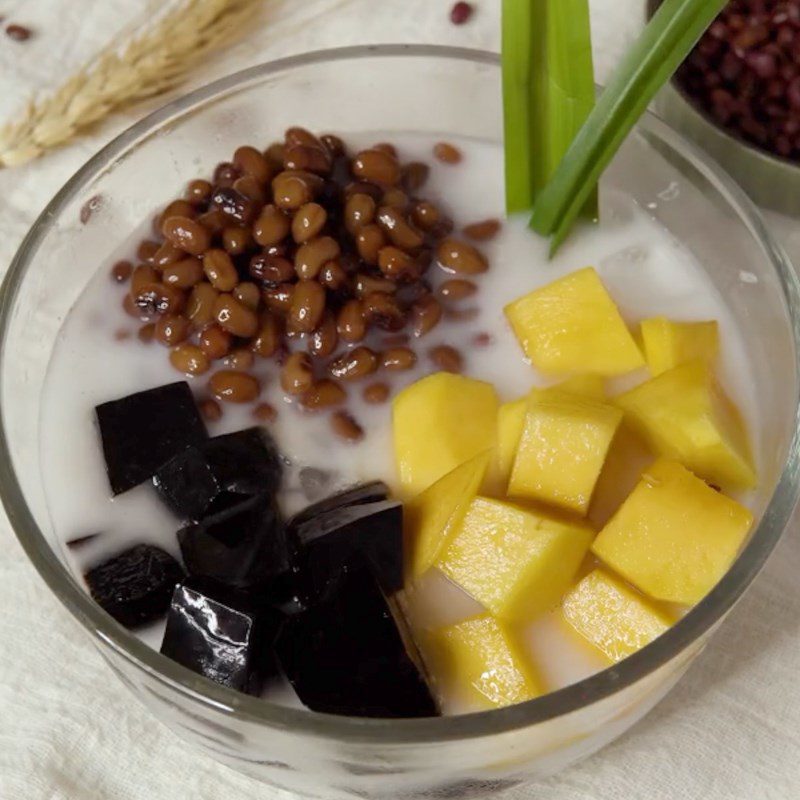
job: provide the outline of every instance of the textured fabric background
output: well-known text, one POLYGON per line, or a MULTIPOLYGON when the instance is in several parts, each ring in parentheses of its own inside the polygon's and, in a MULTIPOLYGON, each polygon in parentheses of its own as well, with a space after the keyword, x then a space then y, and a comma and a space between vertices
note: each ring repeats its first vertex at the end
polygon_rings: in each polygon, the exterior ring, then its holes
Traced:
MULTIPOLYGON (((27 562, 5 519, 0 516, 0 800, 288 800, 290 795, 261 786, 195 753, 149 716, 113 677, 80 629, 50 595, 27 562)), ((539 786, 510 793, 507 798, 557 800, 788 800, 800 792, 800 541, 794 528, 754 587, 677 689, 628 735, 592 759, 539 786)), ((477 14, 470 24, 457 28, 447 22, 448 0, 271 0, 265 24, 228 53, 205 66, 191 81, 196 85, 250 64, 309 49, 365 42, 435 42, 497 49, 499 0, 479 0, 477 14)), ((147 0, 0 0, 0 14, 36 29, 36 37, 21 45, 0 35, 0 122, 6 119, 34 92, 51 86, 115 34, 148 11, 147 0)), ((26 167, 0 172, 0 269, 4 270, 24 233, 48 198, 90 154, 150 107, 114 117, 93 134, 26 167)), ((598 75, 601 80, 641 24, 643 0, 593 0, 598 75)), ((774 218, 790 248, 800 253, 800 239, 793 236, 793 225, 774 218)))

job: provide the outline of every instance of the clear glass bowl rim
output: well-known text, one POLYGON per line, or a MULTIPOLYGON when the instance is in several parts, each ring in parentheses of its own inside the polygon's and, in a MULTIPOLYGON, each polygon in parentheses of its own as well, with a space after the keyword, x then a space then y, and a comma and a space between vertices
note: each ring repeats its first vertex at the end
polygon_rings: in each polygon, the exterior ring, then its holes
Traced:
MULTIPOLYGON (((309 735, 348 741, 387 745, 412 744, 488 736, 531 726, 579 710, 621 690, 657 670, 709 631, 731 608, 754 579, 777 544, 789 520, 800 490, 800 406, 795 407, 795 433, 777 487, 754 534, 734 565, 713 590, 677 624, 651 644, 616 665, 568 687, 515 706, 459 716, 403 720, 341 717, 285 707, 238 693, 194 673, 152 650, 101 610, 67 573, 52 551, 28 507, 12 465, 4 417, 0 412, 0 496, 11 524, 27 556, 56 597, 90 634, 100 648, 106 647, 163 686, 196 704, 240 720, 309 735)), ((364 58, 399 57, 462 61, 499 67, 499 55, 487 51, 443 46, 393 44, 347 47, 316 51, 272 61, 227 76, 173 101, 139 121, 104 147, 71 177, 37 218, 12 261, 0 291, 0 361, 4 358, 8 330, 17 294, 35 253, 64 210, 95 177, 112 168, 122 154, 199 103, 254 85, 277 73, 304 66, 364 58)), ((649 112, 638 125, 693 164, 717 189, 762 247, 779 279, 792 324, 795 359, 800 348, 800 284, 786 255, 773 239, 757 209, 738 186, 714 162, 649 112)))

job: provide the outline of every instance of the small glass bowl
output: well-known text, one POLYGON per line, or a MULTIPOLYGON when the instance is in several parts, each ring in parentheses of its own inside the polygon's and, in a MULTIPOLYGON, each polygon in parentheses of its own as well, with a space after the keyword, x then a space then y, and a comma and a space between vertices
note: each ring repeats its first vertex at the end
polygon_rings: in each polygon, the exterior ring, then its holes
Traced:
POLYGON ((10 268, 0 298, 0 404, 0 495, 23 548, 49 587, 85 629, 116 674, 159 719, 213 757, 256 778, 305 795, 326 798, 430 798, 484 794, 553 773, 590 754, 628 729, 672 687, 765 563, 784 530, 798 494, 798 360, 800 309, 797 279, 745 194, 708 159, 653 116, 645 116, 604 177, 604 184, 626 192, 696 255, 726 300, 743 333, 761 393, 758 453, 762 485, 755 498, 758 526, 738 559, 713 591, 662 637, 625 661, 569 687, 514 707, 456 717, 411 720, 387 720, 335 717, 282 706, 234 692, 189 671, 146 646, 97 607, 67 569, 63 550, 53 533, 40 480, 39 416, 42 386, 52 348, 65 315, 94 273, 138 224, 206 167, 226 158, 241 142, 268 142, 292 124, 341 133, 403 131, 427 132, 433 141, 463 135, 499 142, 503 132, 498 56, 483 52, 424 46, 348 47, 276 61, 230 76, 170 104, 133 126, 89 161, 53 199, 26 237, 10 268))

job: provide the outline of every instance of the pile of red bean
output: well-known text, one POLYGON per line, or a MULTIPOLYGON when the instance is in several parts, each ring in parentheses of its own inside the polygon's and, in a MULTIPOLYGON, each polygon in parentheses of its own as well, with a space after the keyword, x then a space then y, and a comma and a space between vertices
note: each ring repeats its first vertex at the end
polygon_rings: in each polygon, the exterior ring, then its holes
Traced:
MULTIPOLYGON (((472 242, 493 238, 500 224, 492 219, 466 226, 463 238, 452 236, 453 223, 436 205, 418 196, 430 170, 423 162, 401 164, 393 145, 381 143, 350 156, 339 137, 317 136, 296 126, 264 151, 250 146, 238 147, 231 161, 218 164, 211 180, 192 180, 183 197, 170 203, 154 220, 153 237, 139 243, 135 260, 115 263, 111 277, 129 286, 123 304, 127 313, 143 322, 138 338, 158 341, 169 348, 169 360, 178 371, 194 377, 211 371, 207 386, 216 400, 244 403, 257 401, 262 387, 253 370, 257 358, 274 359, 280 367, 279 381, 283 391, 311 411, 341 406, 347 398, 346 385, 379 373, 411 369, 419 358, 413 343, 431 331, 446 316, 469 318, 460 305, 478 290, 472 278, 489 268, 486 258, 472 242), (435 289, 426 276, 431 265, 445 272, 435 289)), ((432 368, 460 370, 462 356, 452 347, 441 345, 425 351, 432 368)), ((334 430, 348 440, 364 434, 354 419, 340 410, 331 418, 334 430)), ((386 383, 374 382, 362 388, 363 399, 371 403, 385 402, 391 393, 386 383)), ((433 156, 453 165, 462 159, 457 147, 439 142, 433 156)), ((214 399, 200 404, 207 417, 218 418, 223 411, 214 399)), ((261 419, 273 419, 276 410, 262 402, 253 411, 261 419)))
POLYGON ((784 158, 800 159, 800 0, 731 0, 694 49, 676 75, 677 82, 716 122, 747 141, 784 158))

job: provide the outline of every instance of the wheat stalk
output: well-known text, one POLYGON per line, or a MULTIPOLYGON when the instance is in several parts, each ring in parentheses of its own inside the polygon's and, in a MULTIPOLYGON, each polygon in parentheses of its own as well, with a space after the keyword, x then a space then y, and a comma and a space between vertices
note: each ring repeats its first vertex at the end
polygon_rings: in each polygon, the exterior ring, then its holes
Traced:
POLYGON ((35 158, 46 150, 65 143, 90 126, 97 123, 114 111, 175 87, 186 75, 188 71, 210 53, 228 43, 244 31, 260 9, 261 0, 181 0, 146 31, 120 47, 118 41, 110 44, 51 95, 27 105, 19 120, 0 128, 0 167, 14 166, 35 158))

